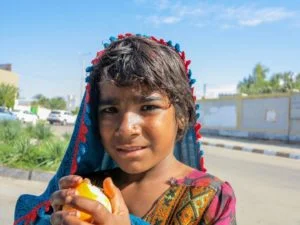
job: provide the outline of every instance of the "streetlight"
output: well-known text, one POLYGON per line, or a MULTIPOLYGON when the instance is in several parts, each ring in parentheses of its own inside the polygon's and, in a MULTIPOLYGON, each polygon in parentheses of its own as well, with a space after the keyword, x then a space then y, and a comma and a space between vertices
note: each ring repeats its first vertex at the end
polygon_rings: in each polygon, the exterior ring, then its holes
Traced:
POLYGON ((83 89, 84 81, 86 74, 86 70, 85 72, 86 66, 86 61, 84 57, 87 56, 91 55, 91 52, 81 53, 79 51, 79 57, 81 57, 82 71, 80 77, 81 77, 80 84, 80 102, 83 96, 83 89))
POLYGON ((282 87, 283 87, 284 83, 285 83, 283 79, 281 78, 279 78, 279 86, 282 87))
POLYGON ((207 83, 204 83, 203 86, 203 98, 205 99, 206 98, 207 88, 207 83))

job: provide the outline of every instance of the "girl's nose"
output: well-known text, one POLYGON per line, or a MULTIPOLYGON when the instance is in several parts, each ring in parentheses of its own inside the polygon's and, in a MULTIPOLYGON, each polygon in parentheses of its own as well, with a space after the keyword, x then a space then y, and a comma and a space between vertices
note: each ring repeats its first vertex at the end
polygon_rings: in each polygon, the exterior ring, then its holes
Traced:
POLYGON ((127 137, 139 135, 141 132, 141 117, 137 114, 133 112, 127 112, 123 114, 123 115, 120 119, 119 124, 117 128, 116 135, 118 136, 122 136, 127 137))

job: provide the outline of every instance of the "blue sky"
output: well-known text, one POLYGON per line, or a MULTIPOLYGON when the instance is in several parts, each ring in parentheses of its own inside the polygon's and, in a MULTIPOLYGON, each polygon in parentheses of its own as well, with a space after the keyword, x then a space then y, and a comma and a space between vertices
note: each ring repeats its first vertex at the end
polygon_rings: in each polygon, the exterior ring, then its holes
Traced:
POLYGON ((101 43, 108 40, 110 36, 126 32, 147 34, 180 43, 181 49, 185 51, 188 58, 192 60, 191 68, 197 80, 198 95, 202 92, 203 83, 206 83, 208 88, 237 84, 244 77, 250 74, 255 64, 260 62, 270 69, 270 73, 289 71, 300 73, 300 1, 282 0, 263 1, 205 0, 180 0, 176 1, 160 0, 136 0, 84 1, 54 0, 48 1, 18 0, 1 0, 0 27, 0 63, 13 63, 13 70, 20 75, 20 96, 28 98, 40 93, 48 97, 63 96, 70 94, 80 95, 80 82, 82 75, 82 64, 88 65, 97 51, 103 48, 101 43))

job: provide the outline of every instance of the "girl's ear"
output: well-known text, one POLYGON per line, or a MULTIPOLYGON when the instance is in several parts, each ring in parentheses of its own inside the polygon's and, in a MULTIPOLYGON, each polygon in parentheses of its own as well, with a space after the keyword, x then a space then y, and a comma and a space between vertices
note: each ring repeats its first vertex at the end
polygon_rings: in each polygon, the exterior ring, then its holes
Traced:
POLYGON ((179 117, 177 120, 178 128, 179 130, 183 130, 185 126, 186 122, 185 118, 183 117, 179 117))
POLYGON ((181 139, 185 129, 186 123, 186 119, 182 116, 178 118, 177 119, 177 132, 176 141, 180 140, 181 139))

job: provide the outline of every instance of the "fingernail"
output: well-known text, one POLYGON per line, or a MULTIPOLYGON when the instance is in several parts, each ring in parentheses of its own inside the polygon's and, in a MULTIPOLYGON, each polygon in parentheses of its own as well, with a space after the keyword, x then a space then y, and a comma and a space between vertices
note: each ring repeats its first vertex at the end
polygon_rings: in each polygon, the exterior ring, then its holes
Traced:
POLYGON ((65 200, 65 204, 67 204, 71 203, 72 199, 73 199, 72 196, 68 195, 69 196, 66 196, 65 200))
POLYGON ((103 186, 105 194, 111 199, 114 197, 115 193, 113 189, 114 184, 113 183, 111 178, 109 177, 105 179, 103 183, 103 186))
POLYGON ((83 182, 85 182, 89 184, 91 184, 91 183, 90 179, 86 178, 85 179, 84 177, 83 182))
POLYGON ((82 178, 80 177, 75 177, 74 180, 75 184, 76 183, 82 180, 82 178))
POLYGON ((73 216, 77 216, 78 212, 77 214, 77 210, 70 210, 68 213, 68 214, 73 216))
POLYGON ((76 190, 74 189, 70 189, 72 188, 68 189, 67 194, 68 196, 72 196, 76 194, 76 190))

